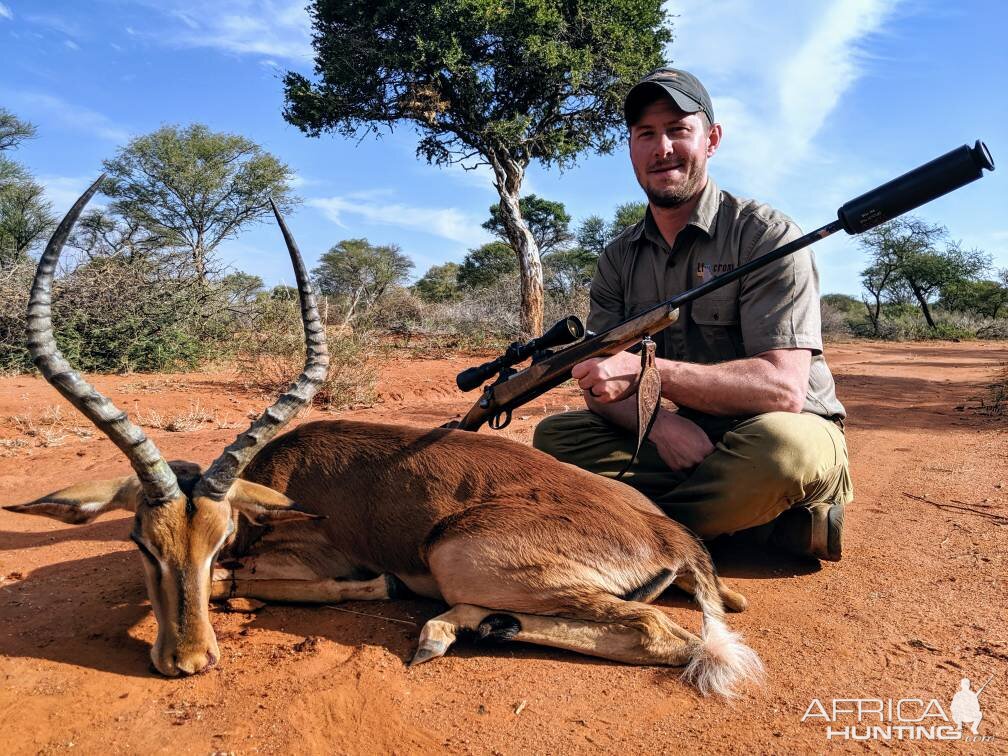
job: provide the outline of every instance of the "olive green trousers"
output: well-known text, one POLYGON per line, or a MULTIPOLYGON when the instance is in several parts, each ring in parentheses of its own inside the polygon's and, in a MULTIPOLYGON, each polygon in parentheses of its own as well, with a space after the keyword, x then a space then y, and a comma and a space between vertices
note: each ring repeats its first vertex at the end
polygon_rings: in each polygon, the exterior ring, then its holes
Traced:
MULTIPOLYGON (((773 412, 741 420, 714 418, 696 420, 715 444, 715 450, 691 471, 673 471, 662 462, 653 443, 645 441, 635 462, 622 480, 652 499, 666 514, 707 539, 765 525, 793 506, 811 507, 849 502, 853 497, 844 432, 832 422, 814 414, 773 412)), ((532 445, 560 460, 613 479, 627 464, 635 447, 636 437, 586 409, 546 417, 536 428, 532 445)))

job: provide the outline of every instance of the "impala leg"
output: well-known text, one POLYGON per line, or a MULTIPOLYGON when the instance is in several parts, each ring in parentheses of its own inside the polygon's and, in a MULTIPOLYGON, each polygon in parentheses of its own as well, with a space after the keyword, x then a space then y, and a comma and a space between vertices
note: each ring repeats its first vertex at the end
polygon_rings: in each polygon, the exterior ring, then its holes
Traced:
POLYGON ((245 576, 238 571, 223 570, 219 568, 215 571, 210 600, 224 600, 237 597, 254 598, 267 601, 280 601, 310 603, 335 603, 351 600, 388 600, 401 592, 397 579, 390 575, 380 575, 372 579, 359 581, 315 578, 294 579, 274 578, 257 578, 245 576))
MULTIPOLYGON (((747 607, 749 601, 740 593, 731 589, 718 576, 717 581, 718 591, 726 609, 733 612, 743 612, 747 607)), ((695 579, 692 573, 688 571, 684 571, 675 578, 674 584, 678 587, 692 596, 695 596, 695 579)))
POLYGON ((594 606, 583 613, 599 620, 519 613, 463 604, 455 605, 447 612, 428 621, 422 629, 417 651, 410 664, 412 666, 444 655, 455 641, 460 630, 474 631, 482 637, 498 640, 513 640, 557 648, 630 664, 683 666, 688 662, 698 638, 676 624, 657 608, 636 602, 623 601, 615 597, 603 596, 592 602, 594 606))

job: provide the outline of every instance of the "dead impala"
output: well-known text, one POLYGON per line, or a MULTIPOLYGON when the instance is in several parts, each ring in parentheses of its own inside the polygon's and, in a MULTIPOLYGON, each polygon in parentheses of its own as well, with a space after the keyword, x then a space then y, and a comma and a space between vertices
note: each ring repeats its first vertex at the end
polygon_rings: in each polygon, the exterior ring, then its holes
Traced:
POLYGON ((168 676, 201 672, 218 662, 220 653, 209 617, 209 600, 231 596, 302 602, 387 599, 406 590, 447 603, 450 608, 424 625, 412 664, 444 655, 460 631, 551 646, 627 663, 685 666, 684 675, 702 691, 731 695, 737 682, 761 673, 759 658, 723 623, 723 606, 742 611, 746 600, 719 581, 703 543, 629 486, 584 472, 519 443, 469 432, 344 421, 311 422, 273 438, 310 400, 327 373, 328 359, 324 333, 303 261, 275 205, 274 209, 296 273, 307 346, 306 366, 296 382, 204 471, 189 462, 166 462, 142 430, 72 369, 56 348, 51 323, 51 284, 60 252, 77 218, 99 186, 101 178, 72 207, 45 249, 33 284, 28 313, 28 345, 41 374, 124 452, 135 474, 113 480, 82 483, 6 509, 82 524, 116 507, 135 512, 131 536, 141 552, 148 594, 159 626, 151 657, 156 669, 168 676), (674 583, 695 595, 704 616, 699 638, 649 603, 674 583))

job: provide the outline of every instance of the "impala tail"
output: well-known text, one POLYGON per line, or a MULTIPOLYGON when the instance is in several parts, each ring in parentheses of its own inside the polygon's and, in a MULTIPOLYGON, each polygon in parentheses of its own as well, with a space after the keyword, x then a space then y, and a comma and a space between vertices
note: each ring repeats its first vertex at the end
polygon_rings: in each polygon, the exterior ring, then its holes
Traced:
POLYGON ((712 693, 728 698, 734 697, 736 687, 746 681, 761 683, 764 673, 763 665, 756 652, 744 643, 740 635, 728 627, 724 621, 724 610, 713 565, 705 548, 699 544, 704 558, 686 566, 693 573, 696 585, 695 596, 704 616, 700 642, 696 647, 683 673, 683 678, 694 686, 704 695, 712 693))

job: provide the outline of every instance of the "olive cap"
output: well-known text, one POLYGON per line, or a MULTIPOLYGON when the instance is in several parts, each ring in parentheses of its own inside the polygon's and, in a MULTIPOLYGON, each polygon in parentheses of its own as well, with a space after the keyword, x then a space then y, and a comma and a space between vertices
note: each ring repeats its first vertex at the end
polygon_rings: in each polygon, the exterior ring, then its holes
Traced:
POLYGON ((654 101, 657 95, 668 95, 680 109, 687 113, 702 112, 707 116, 709 123, 714 124, 713 107, 708 92, 695 76, 686 71, 663 66, 651 72, 629 90, 624 103, 624 113, 628 127, 638 120, 644 107, 654 101))

